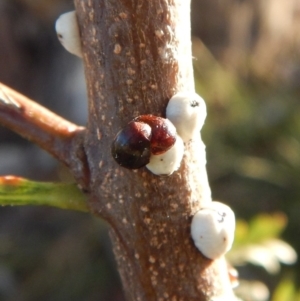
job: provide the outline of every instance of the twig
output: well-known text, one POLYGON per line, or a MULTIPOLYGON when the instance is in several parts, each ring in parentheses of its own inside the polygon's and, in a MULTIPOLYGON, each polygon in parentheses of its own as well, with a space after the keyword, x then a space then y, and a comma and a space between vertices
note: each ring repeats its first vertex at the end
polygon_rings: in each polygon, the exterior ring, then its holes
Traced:
POLYGON ((78 150, 78 136, 82 137, 85 128, 74 124, 66 120, 38 104, 19 93, 1 83, 0 84, 0 124, 12 130, 27 139, 35 143, 69 167, 74 165, 74 154, 72 154, 72 148, 76 145, 78 150), (77 143, 73 143, 75 139, 77 143))
POLYGON ((82 192, 78 188, 75 184, 34 182, 19 177, 11 176, 6 176, 4 177, 0 177, 0 206, 10 206, 33 205, 41 205, 54 207, 62 209, 76 210, 77 211, 88 212, 86 198, 82 192))

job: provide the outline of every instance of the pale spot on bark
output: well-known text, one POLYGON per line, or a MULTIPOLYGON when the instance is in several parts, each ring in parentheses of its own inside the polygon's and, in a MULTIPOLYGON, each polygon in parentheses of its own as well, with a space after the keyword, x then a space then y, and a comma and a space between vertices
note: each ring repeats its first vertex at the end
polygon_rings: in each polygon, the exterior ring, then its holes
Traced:
POLYGON ((114 49, 113 53, 114 52, 116 54, 120 54, 122 50, 122 48, 120 44, 115 44, 114 49))
POLYGON ((142 206, 141 209, 141 211, 146 212, 150 211, 148 210, 150 209, 146 206, 142 206))
POLYGON ((152 84, 150 85, 151 89, 156 90, 157 90, 157 84, 152 84))
POLYGON ((111 209, 112 207, 111 203, 107 203, 106 206, 108 209, 111 209))
POLYGON ((155 235, 154 237, 152 237, 150 241, 150 245, 153 246, 157 247, 158 245, 158 239, 155 235))
POLYGON ((129 67, 128 69, 127 67, 127 73, 130 75, 134 75, 136 73, 134 69, 133 71, 133 69, 129 67))
POLYGON ((178 204, 174 203, 171 203, 170 206, 173 210, 176 210, 178 208, 178 204))
POLYGON ((147 217, 145 218, 144 219, 144 223, 148 225, 151 223, 151 218, 147 217))
POLYGON ((122 19, 126 19, 127 18, 127 14, 124 12, 120 12, 122 13, 119 13, 120 18, 122 19))
POLYGON ((99 93, 99 98, 102 100, 104 100, 104 97, 102 93, 99 93))
POLYGON ((184 266, 185 265, 181 264, 179 266, 179 271, 182 272, 183 272, 184 268, 184 266))
POLYGON ((159 38, 161 38, 164 34, 163 30, 159 29, 161 30, 155 30, 155 35, 159 38))
POLYGON ((92 9, 89 13, 89 18, 90 20, 94 20, 94 18, 95 14, 93 10, 92 9))
POLYGON ((154 276, 158 276, 158 272, 154 270, 152 272, 154 276))
POLYGON ((81 2, 81 6, 83 11, 86 12, 86 10, 84 2, 81 2))
POLYGON ((96 90, 99 90, 100 84, 98 80, 94 82, 96 83, 94 85, 96 90))
POLYGON ((166 266, 165 262, 161 262, 160 265, 161 268, 165 268, 166 266))
POLYGON ((102 137, 102 135, 98 127, 96 131, 97 135, 97 139, 100 141, 102 137))
POLYGON ((155 257, 151 256, 149 258, 149 262, 152 263, 152 264, 156 262, 156 261, 155 257))
POLYGON ((104 161, 102 159, 99 163, 99 168, 101 169, 103 167, 104 161))

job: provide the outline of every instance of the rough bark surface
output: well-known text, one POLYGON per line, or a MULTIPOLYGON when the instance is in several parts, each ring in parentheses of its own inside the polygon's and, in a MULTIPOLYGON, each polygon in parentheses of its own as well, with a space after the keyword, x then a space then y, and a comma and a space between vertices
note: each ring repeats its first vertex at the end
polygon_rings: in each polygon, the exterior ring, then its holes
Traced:
POLYGON ((89 174, 89 184, 84 187, 90 194, 89 205, 92 212, 105 219, 111 225, 111 236, 115 254, 127 299, 133 301, 176 300, 215 300, 221 296, 223 301, 233 298, 227 273, 226 264, 224 258, 214 261, 204 258, 194 246, 190 236, 190 224, 192 215, 204 204, 211 201, 205 166, 205 151, 203 147, 192 143, 187 145, 183 162, 179 171, 168 177, 159 177, 152 174, 144 168, 134 171, 118 167, 111 155, 111 144, 116 133, 133 118, 141 114, 152 114, 163 116, 169 98, 178 91, 194 90, 191 50, 190 27, 190 2, 185 0, 154 0, 150 1, 134 0, 75 0, 83 47, 83 55, 89 103, 89 118, 84 146, 88 164, 89 174))

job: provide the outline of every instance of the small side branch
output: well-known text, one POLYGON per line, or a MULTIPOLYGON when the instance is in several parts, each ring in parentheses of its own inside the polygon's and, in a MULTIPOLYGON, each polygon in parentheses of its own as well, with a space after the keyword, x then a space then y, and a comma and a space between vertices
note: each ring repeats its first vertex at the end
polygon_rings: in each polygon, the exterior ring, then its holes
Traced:
POLYGON ((64 209, 88 212, 88 209, 85 195, 79 190, 76 184, 56 183, 46 183, 30 181, 19 177, 11 176, 6 176, 4 177, 0 177, 0 206, 5 206, 38 205, 49 206, 64 209))
POLYGON ((78 175, 80 169, 82 170, 85 163, 82 149, 83 141, 83 136, 85 132, 85 128, 74 124, 66 120, 38 104, 19 93, 1 83, 0 84, 0 124, 8 128, 29 140, 35 143, 73 170, 77 174, 76 178, 83 177, 78 175))

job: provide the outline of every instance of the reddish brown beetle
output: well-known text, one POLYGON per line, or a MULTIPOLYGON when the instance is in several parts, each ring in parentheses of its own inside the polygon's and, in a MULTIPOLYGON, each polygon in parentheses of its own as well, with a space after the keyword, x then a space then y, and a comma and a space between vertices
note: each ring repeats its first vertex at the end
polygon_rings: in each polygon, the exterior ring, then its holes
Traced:
POLYGON ((173 124, 167 119, 151 115, 142 115, 135 118, 122 129, 116 136, 112 144, 112 156, 120 166, 131 169, 136 169, 144 166, 149 163, 151 154, 156 155, 163 154, 175 144, 176 140, 176 130, 173 124))

